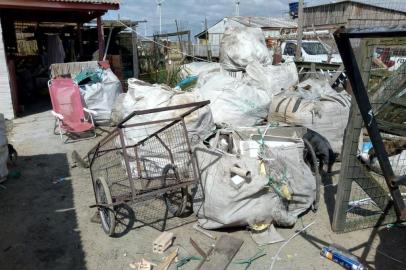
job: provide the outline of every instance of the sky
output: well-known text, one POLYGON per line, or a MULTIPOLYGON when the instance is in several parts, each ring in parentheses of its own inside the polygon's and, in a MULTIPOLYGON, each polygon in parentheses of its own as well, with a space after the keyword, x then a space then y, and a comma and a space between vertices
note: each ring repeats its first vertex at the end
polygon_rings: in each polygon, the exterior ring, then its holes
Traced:
MULTIPOLYGON (((231 16, 235 14, 235 0, 165 0, 162 6, 162 26, 163 32, 169 32, 176 31, 175 19, 183 30, 191 29, 193 35, 203 30, 203 23, 206 16, 209 27, 226 16, 231 16)), ((121 19, 128 18, 132 20, 147 20, 147 34, 150 35, 155 32, 159 32, 159 19, 156 2, 155 0, 122 0, 119 11, 110 12, 104 17, 107 19, 117 19, 119 13, 121 19)), ((240 0, 240 15, 245 16, 273 16, 278 17, 287 16, 289 0, 240 0)), ((141 34, 145 34, 145 25, 141 23, 137 31, 141 34)))
MULTIPOLYGON (((162 28, 163 32, 176 32, 175 20, 178 21, 179 30, 192 30, 192 34, 194 35, 204 30, 204 21, 207 17, 208 27, 212 26, 218 21, 227 16, 235 15, 235 0, 164 0, 162 7, 162 28)), ((146 33, 148 36, 159 32, 159 16, 158 14, 156 0, 121 0, 120 11, 111 11, 103 18, 116 20, 119 14, 121 19, 142 20, 148 20, 147 24, 140 24, 137 32, 142 35, 146 33)), ((299 0, 240 0, 240 16, 258 16, 287 17, 289 8, 289 2, 294 2, 299 0)), ((395 8, 402 6, 406 9, 406 0, 356 0, 374 4, 392 4, 388 7, 395 8)), ((313 5, 322 3, 340 1, 338 0, 305 0, 305 5, 313 5)))

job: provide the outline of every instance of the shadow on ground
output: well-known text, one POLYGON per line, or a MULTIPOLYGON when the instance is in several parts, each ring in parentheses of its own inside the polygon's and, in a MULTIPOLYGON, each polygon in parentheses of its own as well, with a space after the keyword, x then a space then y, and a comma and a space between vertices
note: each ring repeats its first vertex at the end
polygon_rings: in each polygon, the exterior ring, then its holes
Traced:
POLYGON ((4 188, 0 190, 0 269, 85 269, 85 261, 77 221, 76 212, 74 207, 72 183, 69 177, 69 164, 65 154, 23 156, 19 157, 17 167, 13 169, 22 173, 18 179, 10 179, 3 183, 4 188))

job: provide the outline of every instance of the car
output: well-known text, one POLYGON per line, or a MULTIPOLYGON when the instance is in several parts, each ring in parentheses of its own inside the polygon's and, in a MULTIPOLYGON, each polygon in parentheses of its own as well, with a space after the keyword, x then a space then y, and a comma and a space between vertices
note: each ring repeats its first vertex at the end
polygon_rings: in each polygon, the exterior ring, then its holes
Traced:
MULTIPOLYGON (((331 54, 331 60, 329 61, 329 53, 324 45, 320 41, 316 40, 302 40, 302 57, 303 61, 309 62, 324 63, 334 63, 341 64, 342 60, 339 54, 331 54)), ((281 46, 282 56, 285 61, 293 61, 296 55, 297 41, 295 40, 288 40, 283 42, 282 42, 281 46)))

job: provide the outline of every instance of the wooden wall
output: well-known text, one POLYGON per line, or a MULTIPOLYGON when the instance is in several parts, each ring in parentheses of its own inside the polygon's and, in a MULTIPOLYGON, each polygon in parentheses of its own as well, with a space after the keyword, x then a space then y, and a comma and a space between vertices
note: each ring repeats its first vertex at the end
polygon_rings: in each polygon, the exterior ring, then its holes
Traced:
POLYGON ((11 93, 10 85, 9 80, 9 73, 8 73, 6 57, 5 52, 2 32, 1 23, 0 24, 0 113, 4 114, 5 118, 9 119, 13 119, 15 117, 13 109, 11 93))
POLYGON ((317 29, 324 28, 336 28, 344 25, 349 27, 368 26, 386 26, 402 24, 406 24, 406 14, 399 11, 389 10, 377 7, 351 2, 341 2, 343 3, 330 4, 319 6, 305 8, 304 11, 305 16, 304 21, 304 27, 310 28, 314 25, 317 29))

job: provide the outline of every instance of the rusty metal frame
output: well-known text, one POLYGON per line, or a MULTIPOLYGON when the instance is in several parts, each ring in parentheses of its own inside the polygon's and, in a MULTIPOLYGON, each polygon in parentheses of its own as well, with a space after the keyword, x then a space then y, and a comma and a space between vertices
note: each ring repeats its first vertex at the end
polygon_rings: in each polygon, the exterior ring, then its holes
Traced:
POLYGON ((395 211, 399 221, 406 220, 406 208, 400 191, 398 186, 406 176, 402 176, 397 179, 388 158, 379 129, 378 124, 375 118, 365 85, 364 85, 360 71, 350 41, 353 38, 367 38, 402 37, 406 37, 406 27, 398 27, 362 28, 352 29, 340 28, 334 33, 334 37, 345 67, 346 72, 352 87, 354 97, 356 101, 370 138, 372 144, 374 148, 384 177, 392 198, 395 211))
MULTIPOLYGON (((116 150, 122 151, 124 160, 126 173, 129 181, 130 187, 129 192, 113 198, 115 201, 111 204, 100 204, 96 203, 90 207, 110 207, 133 201, 142 201, 153 198, 162 194, 186 187, 197 182, 198 178, 197 169, 192 150, 184 118, 199 109, 209 104, 211 101, 198 102, 167 107, 163 107, 145 110, 134 111, 122 121, 97 144, 88 152, 88 156, 90 164, 90 169, 93 186, 95 189, 95 180, 92 170, 92 166, 98 154, 116 150), (188 153, 190 156, 193 173, 193 180, 184 182, 167 187, 152 189, 145 191, 136 190, 134 186, 134 178, 131 172, 129 153, 127 153, 128 149, 133 148, 135 153, 136 164, 139 172, 141 172, 138 151, 138 147, 153 137, 157 138, 159 142, 169 153, 171 161, 174 164, 174 159, 171 150, 163 141, 158 134, 178 123, 182 125, 182 132, 186 138, 188 153), (125 145, 124 129, 139 126, 143 126, 161 123, 169 122, 169 123, 153 133, 149 135, 133 145, 125 145), (142 115, 166 111, 186 109, 191 108, 177 117, 170 118, 131 124, 126 124, 132 117, 142 115), (117 147, 100 150, 105 144, 118 137, 120 138, 121 147, 117 147)), ((157 179, 160 177, 152 177, 157 179)), ((141 179, 143 177, 136 177, 141 179)))

